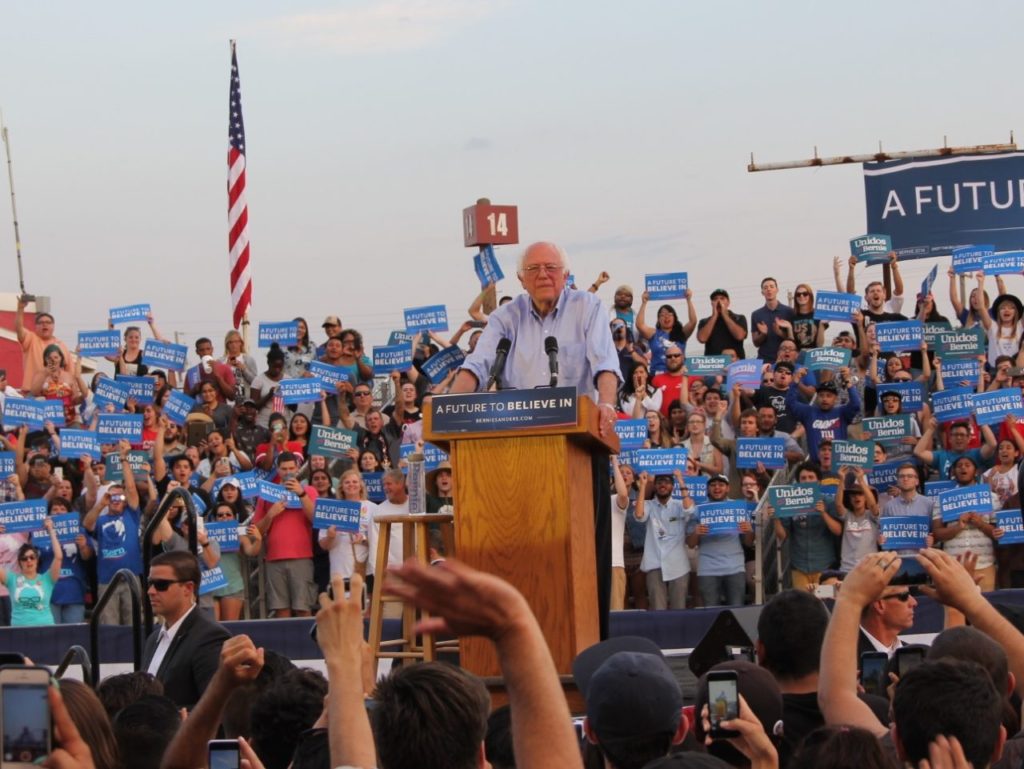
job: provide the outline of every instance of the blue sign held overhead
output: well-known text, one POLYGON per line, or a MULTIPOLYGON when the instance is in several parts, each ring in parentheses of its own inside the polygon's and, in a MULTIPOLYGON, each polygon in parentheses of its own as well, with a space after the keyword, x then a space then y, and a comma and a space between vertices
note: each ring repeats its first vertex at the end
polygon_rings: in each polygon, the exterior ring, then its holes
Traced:
MULTIPOLYGON (((112 452, 105 455, 104 463, 106 470, 104 479, 108 482, 119 482, 123 480, 123 465, 120 456, 117 452, 112 452)), ((150 462, 148 452, 140 450, 133 450, 128 453, 128 465, 136 478, 146 473, 143 467, 150 462)))
POLYGON ((904 464, 904 460, 898 460, 875 465, 867 472, 867 479, 870 486, 881 494, 892 487, 896 486, 899 467, 904 464))
POLYGON ((102 460, 102 454, 96 432, 90 430, 64 429, 60 431, 61 450, 60 456, 70 459, 77 459, 82 456, 87 456, 94 460, 102 460))
POLYGON ((324 389, 324 383, 316 377, 303 377, 305 378, 283 379, 278 386, 278 393, 286 405, 291 405, 309 402, 317 402, 321 400, 324 389))
MULTIPOLYGON (((79 515, 76 512, 49 516, 60 544, 73 544, 78 536, 84 532, 79 515)), ((52 550, 49 533, 45 528, 45 523, 39 529, 32 532, 31 536, 32 544, 46 551, 52 550)))
POLYGON ((916 516, 885 516, 879 519, 881 535, 885 537, 885 542, 880 546, 884 550, 888 551, 901 550, 916 550, 926 547, 931 523, 930 518, 918 515, 916 516))
POLYGON ((994 245, 971 245, 952 249, 952 266, 956 274, 969 274, 983 270, 986 258, 994 253, 994 245))
POLYGON ((0 478, 6 478, 16 472, 15 467, 15 453, 12 451, 0 451, 0 478))
POLYGON ((935 351, 941 358, 944 371, 947 363, 951 362, 955 356, 978 356, 984 354, 986 343, 984 330, 980 325, 969 329, 959 328, 961 329, 942 331, 935 338, 935 351))
POLYGON ((335 458, 345 457, 351 449, 356 446, 357 435, 356 431, 320 425, 312 425, 307 454, 311 456, 323 456, 335 458))
POLYGON ((282 348, 297 345, 298 339, 297 321, 286 321, 282 322, 260 322, 258 330, 258 348, 269 348, 275 342, 282 348))
POLYGON ((359 532, 362 504, 358 501, 343 500, 320 497, 316 501, 314 511, 313 528, 323 530, 333 525, 340 531, 359 532))
POLYGON ((495 284, 505 277, 500 265, 495 256, 493 246, 489 244, 481 247, 479 252, 473 256, 474 265, 474 269, 479 280, 482 288, 486 288, 488 284, 495 284))
POLYGON ((378 372, 404 371, 412 367, 412 351, 409 342, 381 347, 373 346, 373 366, 378 372))
POLYGON ((756 468, 759 462, 767 469, 780 469, 786 467, 785 450, 785 438, 750 438, 738 437, 736 441, 736 467, 741 469, 756 468))
POLYGON ((121 340, 120 333, 116 330, 102 330, 98 331, 79 331, 78 336, 78 348, 81 355, 94 356, 109 356, 119 354, 121 347, 121 340))
POLYGON ((635 452, 637 471, 646 472, 650 475, 672 475, 676 469, 685 475, 687 467, 688 451, 684 448, 676 448, 672 449, 640 449, 635 452))
POLYGON ((862 468, 869 471, 874 465, 874 440, 859 441, 855 440, 834 440, 833 445, 833 466, 838 467, 846 466, 862 468))
POLYGON ((757 390, 761 385, 761 375, 764 362, 760 359, 742 359, 734 362, 727 367, 726 388, 730 393, 734 385, 738 384, 745 389, 757 390))
POLYGON ((614 428, 620 440, 620 448, 627 449, 642 448, 647 438, 648 428, 647 419, 620 419, 615 422, 614 428))
POLYGON ((915 320, 911 321, 893 321, 874 324, 876 340, 882 352, 898 352, 920 350, 923 334, 923 325, 920 321, 915 320))
POLYGON ((685 299, 688 288, 688 274, 684 272, 675 272, 673 273, 651 274, 645 275, 645 288, 649 299, 658 301, 676 299, 685 299))
POLYGON ((973 358, 956 359, 942 358, 941 363, 941 370, 943 378, 943 382, 946 387, 955 386, 970 386, 977 382, 983 364, 973 358))
POLYGON ((725 374, 727 368, 732 361, 731 356, 725 355, 714 355, 710 356, 690 356, 685 358, 685 365, 688 376, 716 376, 725 374))
POLYGON ((42 429, 48 420, 58 427, 65 425, 65 421, 62 401, 53 400, 49 401, 24 398, 7 397, 4 403, 3 423, 10 428, 26 424, 30 429, 42 429))
POLYGON ((138 322, 147 322, 152 314, 150 303, 141 303, 111 308, 109 309, 109 316, 110 322, 114 324, 138 322))
POLYGON ((97 380, 94 395, 94 401, 97 407, 101 409, 108 405, 112 405, 117 409, 123 408, 128 398, 130 389, 127 383, 121 382, 104 376, 97 380))
POLYGON ((852 358, 852 351, 846 348, 836 347, 822 347, 807 349, 803 352, 804 364, 809 371, 836 370, 849 366, 852 358))
POLYGON ((170 371, 183 371, 186 366, 188 348, 184 345, 176 344, 155 339, 147 339, 143 355, 143 362, 148 366, 165 368, 170 371))
POLYGON ((102 413, 98 415, 97 433, 101 443, 114 443, 123 439, 133 443, 138 444, 142 442, 143 423, 143 416, 132 414, 114 414, 102 413))
POLYGON ((1014 274, 1018 275, 1024 272, 1024 251, 1019 250, 992 254, 986 257, 983 261, 984 273, 989 276, 996 275, 1005 275, 1014 274))
POLYGON ((336 392, 338 384, 350 382, 352 378, 349 370, 344 367, 325 363, 319 360, 315 360, 310 362, 307 368, 308 373, 320 380, 325 385, 325 389, 330 393, 336 392))
POLYGON ((163 407, 162 414, 167 417, 169 421, 180 426, 185 424, 187 418, 195 406, 195 399, 177 390, 172 390, 163 407))
POLYGON ((973 393, 970 397, 971 410, 978 424, 993 426, 1003 421, 1007 416, 1012 414, 1019 420, 1024 419, 1024 402, 1020 389, 1016 387, 1011 387, 982 393, 973 393))
POLYGON ((0 522, 5 528, 5 533, 12 533, 29 532, 43 528, 43 520, 46 516, 47 510, 47 502, 42 499, 29 500, 0 503, 0 522))
POLYGON ((870 265, 888 261, 888 256, 892 250, 892 239, 886 234, 867 234, 850 239, 850 252, 858 261, 865 262, 870 265))
POLYGON ((897 443, 904 438, 912 435, 911 420, 911 414, 894 414, 875 417, 868 417, 863 419, 862 426, 865 435, 870 435, 871 440, 885 444, 897 443))
POLYGON ((436 384, 442 381, 451 371, 460 367, 465 359, 465 353, 455 344, 429 357, 421 366, 421 372, 428 377, 432 383, 436 384))
POLYGON ((131 376, 116 374, 115 381, 128 385, 128 397, 134 399, 138 405, 148 405, 154 403, 156 380, 154 377, 146 376, 131 376))
POLYGON ((444 304, 404 309, 404 317, 406 330, 410 332, 429 331, 448 331, 447 313, 444 304))
POLYGON ((411 334, 404 330, 395 330, 390 333, 387 344, 390 347, 399 345, 410 346, 415 335, 411 334))
POLYGON ((941 423, 947 423, 968 418, 972 411, 972 404, 974 393, 970 387, 960 387, 936 392, 932 394, 931 402, 934 417, 941 423))
POLYGON ((233 475, 221 478, 214 482, 211 493, 214 498, 216 498, 221 487, 230 480, 234 480, 238 482, 240 494, 243 498, 250 499, 258 498, 258 483, 257 472, 254 470, 244 472, 240 472, 233 475))
POLYGON ((815 296, 814 320, 852 322, 853 314, 861 310, 861 299, 858 295, 839 292, 820 291, 815 296))
POLYGON ((921 410, 924 402, 924 386, 922 382, 899 382, 879 383, 878 390, 880 396, 887 392, 899 393, 901 399, 901 411, 907 413, 913 413, 921 410))

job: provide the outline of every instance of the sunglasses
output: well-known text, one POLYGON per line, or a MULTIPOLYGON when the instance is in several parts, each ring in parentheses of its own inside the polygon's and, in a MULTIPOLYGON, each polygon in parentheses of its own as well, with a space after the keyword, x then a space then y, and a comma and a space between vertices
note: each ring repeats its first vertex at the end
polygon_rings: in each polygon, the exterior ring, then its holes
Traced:
POLYGON ((186 582, 186 580, 158 579, 150 579, 148 582, 149 586, 153 587, 157 592, 164 592, 168 590, 171 585, 186 582))
POLYGON ((805 291, 798 291, 794 293, 795 298, 796 297, 806 297, 811 295, 809 292, 805 291))
POLYGON ((911 596, 911 592, 909 589, 904 591, 881 597, 885 600, 896 599, 903 603, 907 602, 911 596))
POLYGON ((667 354, 665 359, 678 359, 684 357, 680 354, 667 354))
POLYGON ((368 391, 357 391, 353 394, 357 397, 364 396, 368 396, 372 394, 368 391))
POLYGON ((19 558, 19 562, 27 562, 34 561, 38 560, 36 556, 29 554, 31 555, 26 555, 19 558))

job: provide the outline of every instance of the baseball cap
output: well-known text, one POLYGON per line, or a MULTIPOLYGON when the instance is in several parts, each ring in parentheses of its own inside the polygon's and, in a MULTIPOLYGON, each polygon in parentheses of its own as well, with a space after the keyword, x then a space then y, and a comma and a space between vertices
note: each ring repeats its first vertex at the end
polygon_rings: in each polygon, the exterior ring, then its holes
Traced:
POLYGON ((900 392, 892 390, 886 390, 881 393, 879 397, 884 400, 886 398, 894 397, 898 399, 902 400, 902 395, 900 392))
POLYGON ((786 370, 792 373, 796 370, 792 362, 788 361, 779 361, 775 364, 774 369, 775 371, 786 370))
POLYGON ((331 326, 342 326, 339 316, 330 315, 325 318, 322 324, 322 327, 331 326))
POLYGON ((721 473, 709 477, 708 482, 709 484, 716 481, 724 483, 728 485, 729 484, 729 480, 727 476, 721 473))
POLYGON ((619 739, 636 738, 668 732, 675 733, 680 724, 683 702, 681 688, 657 645, 648 639, 635 636, 621 636, 604 641, 582 651, 573 662, 573 676, 586 701, 586 712, 591 726, 599 739, 619 739))
POLYGON ((248 398, 243 401, 242 405, 247 407, 250 406, 254 408, 258 408, 258 405, 255 400, 251 399, 252 398, 248 398))
POLYGON ((724 296, 725 298, 729 298, 729 294, 725 289, 721 288, 716 288, 711 292, 710 297, 712 300, 718 296, 724 296))
POLYGON ((233 477, 227 477, 223 482, 222 486, 232 486, 240 490, 241 488, 241 483, 237 478, 233 477))
POLYGON ((835 382, 831 380, 820 383, 816 387, 816 392, 830 392, 836 394, 839 392, 838 388, 835 382))

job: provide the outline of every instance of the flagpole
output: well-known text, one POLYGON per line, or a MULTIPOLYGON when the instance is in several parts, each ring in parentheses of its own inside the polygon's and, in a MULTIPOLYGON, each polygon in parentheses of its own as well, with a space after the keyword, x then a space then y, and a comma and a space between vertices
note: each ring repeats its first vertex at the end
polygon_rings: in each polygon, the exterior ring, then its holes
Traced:
POLYGON ((16 209, 15 191, 13 177, 13 172, 8 131, 3 119, 2 112, 0 112, 0 133, 5 149, 6 160, 9 183, 16 251, 20 291, 21 295, 25 295, 25 289, 23 271, 19 225, 16 209))

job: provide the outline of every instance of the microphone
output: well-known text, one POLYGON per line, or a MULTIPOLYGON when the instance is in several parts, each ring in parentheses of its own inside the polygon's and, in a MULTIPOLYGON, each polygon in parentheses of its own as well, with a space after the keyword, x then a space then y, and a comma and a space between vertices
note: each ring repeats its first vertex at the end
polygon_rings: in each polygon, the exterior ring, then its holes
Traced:
POLYGON ((557 386, 559 374, 558 359, 558 344, 557 339, 553 336, 548 336, 544 342, 544 350, 548 357, 548 363, 551 376, 549 386, 553 388, 557 386))
POLYGON ((506 337, 502 337, 498 343, 496 349, 495 360, 490 370, 489 378, 483 391, 489 391, 494 384, 497 383, 502 374, 506 364, 507 356, 511 346, 511 340, 506 337))

